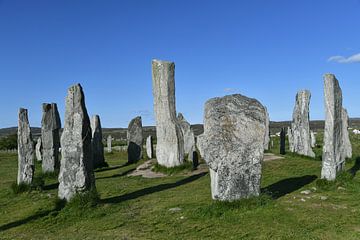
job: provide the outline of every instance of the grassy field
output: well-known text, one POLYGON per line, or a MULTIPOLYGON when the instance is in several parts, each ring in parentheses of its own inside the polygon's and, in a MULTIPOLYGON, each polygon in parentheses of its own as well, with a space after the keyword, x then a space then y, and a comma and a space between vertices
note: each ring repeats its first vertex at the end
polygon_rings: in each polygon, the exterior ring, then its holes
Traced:
MULTIPOLYGON (((348 174, 344 174, 339 181, 329 184, 318 180, 321 168, 321 146, 316 148, 317 160, 290 154, 283 159, 264 163, 262 185, 264 194, 260 197, 233 203, 217 203, 211 200, 210 189, 210 178, 208 174, 199 174, 190 176, 188 172, 179 172, 165 178, 147 179, 126 176, 136 165, 125 166, 127 156, 123 153, 106 154, 106 159, 110 167, 96 171, 96 186, 100 196, 100 201, 95 207, 84 204, 70 204, 63 206, 56 205, 57 187, 56 176, 43 176, 45 183, 43 188, 15 195, 10 187, 16 181, 17 169, 17 155, 1 153, 0 158, 0 239, 360 239, 360 174, 355 175, 360 166, 360 138, 351 134, 354 151, 354 158, 348 161, 347 168, 355 177, 350 179, 348 174), (300 193, 305 190, 311 190, 308 195, 300 193)), ((275 139, 274 153, 278 153, 278 139, 275 139)), ((40 165, 36 165, 37 177, 41 176, 40 165)), ((317 137, 319 142, 322 137, 320 133, 317 137)))

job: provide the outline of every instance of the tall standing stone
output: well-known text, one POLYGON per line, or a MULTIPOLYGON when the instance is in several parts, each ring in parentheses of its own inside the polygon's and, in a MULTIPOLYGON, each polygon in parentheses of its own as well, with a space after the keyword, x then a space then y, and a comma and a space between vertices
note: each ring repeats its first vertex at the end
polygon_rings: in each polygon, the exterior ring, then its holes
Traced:
POLYGON ((93 166, 94 168, 99 167, 105 166, 104 149, 103 143, 102 140, 103 139, 102 134, 102 129, 99 115, 93 115, 91 119, 92 139, 93 166))
POLYGON ((150 134, 147 138, 146 143, 146 152, 149 159, 153 158, 153 140, 151 135, 150 134))
POLYGON ((281 155, 285 155, 286 153, 286 137, 285 128, 281 128, 280 137, 280 153, 281 155))
POLYGON ((57 169, 59 169, 59 157, 60 139, 60 135, 59 131, 61 126, 60 118, 56 103, 47 104, 49 103, 45 103, 42 105, 43 111, 41 126, 42 150, 42 172, 53 172, 57 169))
POLYGON ((316 137, 314 132, 312 131, 310 131, 311 137, 311 146, 312 148, 316 147, 316 137))
POLYGON ((17 183, 18 185, 22 183, 27 184, 31 184, 33 179, 35 167, 34 166, 33 151, 34 153, 32 136, 29 123, 28 116, 28 109, 19 108, 18 129, 18 170, 17 183))
POLYGON ((289 145, 289 149, 292 153, 293 148, 294 150, 293 137, 291 127, 288 127, 287 129, 288 141, 289 145))
POLYGON ((142 120, 140 116, 138 116, 130 121, 127 132, 128 148, 127 147, 128 158, 128 162, 129 164, 134 163, 138 161, 142 158, 142 154, 143 136, 142 124, 142 120))
POLYGON ((184 143, 182 131, 176 117, 175 96, 175 81, 174 77, 175 73, 175 63, 157 60, 152 60, 152 79, 154 103, 154 110, 156 122, 157 145, 156 152, 157 162, 161 165, 167 167, 172 167, 180 165, 184 162, 184 143))
POLYGON ((42 161, 42 145, 41 138, 40 136, 37 140, 37 143, 35 147, 35 150, 37 161, 42 161))
POLYGON ((331 74, 326 74, 324 77, 324 85, 325 107, 325 118, 324 141, 323 151, 322 158, 322 165, 321 178, 329 180, 335 180, 338 172, 344 170, 345 164, 345 157, 343 153, 343 139, 342 98, 342 91, 339 85, 339 83, 335 76, 331 74))
POLYGON ((344 157, 347 158, 352 158, 352 146, 350 141, 348 129, 349 119, 347 110, 344 108, 343 107, 342 113, 343 131, 343 145, 344 157))
POLYGON ((265 137, 264 146, 264 150, 269 150, 270 138, 270 121, 269 114, 266 107, 265 106, 266 116, 266 130, 265 137))
POLYGON ((290 150, 290 151, 298 154, 307 156, 312 157, 316 157, 311 147, 311 141, 309 119, 309 107, 311 95, 308 90, 302 90, 297 93, 296 97, 296 101, 293 113, 293 120, 291 126, 291 131, 290 135, 292 136, 292 141, 291 139, 292 144, 290 150))
POLYGON ((64 126, 63 132, 61 138, 61 153, 62 155, 59 178, 59 188, 58 195, 60 199, 65 199, 68 201, 76 194, 89 190, 95 186, 95 180, 93 170, 91 143, 91 133, 90 120, 86 109, 84 93, 80 84, 76 84, 68 89, 68 94, 66 98, 66 106, 64 126))
POLYGON ((198 137, 198 144, 200 153, 208 164, 210 170, 212 198, 216 200, 229 201, 260 195, 260 189, 262 164, 264 153, 264 137, 266 133, 266 112, 264 107, 261 103, 254 99, 248 98, 239 94, 235 94, 219 98, 214 98, 207 101, 205 105, 204 122, 204 133, 198 137))
POLYGON ((182 113, 178 113, 178 114, 177 118, 182 131, 184 142, 184 151, 185 155, 187 155, 189 161, 192 161, 193 159, 193 153, 195 150, 195 138, 193 130, 192 131, 190 123, 187 122, 182 113))
POLYGON ((108 135, 107 140, 107 152, 110 153, 112 152, 112 136, 110 135, 108 135))

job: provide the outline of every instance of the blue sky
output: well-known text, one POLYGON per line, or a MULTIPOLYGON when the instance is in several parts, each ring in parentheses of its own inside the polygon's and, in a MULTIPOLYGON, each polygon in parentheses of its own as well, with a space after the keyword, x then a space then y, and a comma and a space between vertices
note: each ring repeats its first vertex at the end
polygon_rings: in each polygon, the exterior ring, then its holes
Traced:
POLYGON ((183 0, 179 1, 145 0, 114 1, 76 0, 51 1, 47 0, 0 0, 0 127, 16 126, 18 107, 28 108, 31 126, 41 126, 41 102, 57 102, 63 120, 65 97, 69 86, 77 82, 81 83, 85 91, 88 114, 100 114, 103 127, 126 127, 131 118, 142 114, 144 125, 154 125, 151 73, 151 62, 153 58, 174 61, 176 65, 176 99, 177 111, 182 113, 192 123, 202 123, 204 102, 209 98, 236 93, 259 99, 268 109, 272 120, 287 120, 291 119, 296 92, 301 89, 308 89, 312 92, 311 119, 324 119, 323 92, 323 74, 329 72, 334 73, 340 81, 344 97, 344 105, 348 110, 351 117, 360 117, 359 97, 360 65, 360 13, 360 0, 305 0, 299 1, 277 0, 225 1, 183 0))

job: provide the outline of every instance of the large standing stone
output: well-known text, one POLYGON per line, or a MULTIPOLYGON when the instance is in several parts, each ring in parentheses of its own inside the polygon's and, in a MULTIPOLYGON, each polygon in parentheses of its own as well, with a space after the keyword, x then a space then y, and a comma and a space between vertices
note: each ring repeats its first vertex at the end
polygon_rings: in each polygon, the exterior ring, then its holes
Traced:
POLYGON ((344 107, 342 111, 343 130, 343 145, 344 157, 347 158, 352 158, 352 146, 350 141, 348 129, 348 125, 349 119, 347 110, 344 107))
POLYGON ((129 164, 134 163, 138 161, 142 158, 142 153, 143 135, 142 124, 142 120, 140 116, 138 116, 130 121, 127 132, 128 148, 127 147, 128 158, 128 162, 129 164))
POLYGON ((172 167, 180 165, 184 162, 184 143, 182 131, 176 117, 175 96, 175 82, 174 78, 175 70, 175 64, 171 62, 152 60, 152 78, 154 102, 154 110, 156 122, 157 145, 156 150, 157 163, 166 167, 172 167))
POLYGON ((311 146, 312 148, 316 147, 316 137, 314 132, 312 131, 310 131, 311 137, 311 146))
POLYGON ((17 184, 25 183, 26 184, 31 184, 33 179, 35 167, 34 166, 34 160, 33 151, 34 153, 32 136, 29 123, 28 116, 28 109, 19 108, 18 129, 18 169, 17 184))
POLYGON ((289 149, 291 152, 293 148, 294 149, 293 141, 293 137, 291 127, 288 127, 287 129, 288 141, 289 145, 289 149))
POLYGON ((61 153, 62 155, 59 178, 59 188, 58 195, 60 199, 70 200, 75 194, 89 190, 95 186, 95 181, 93 171, 91 144, 91 130, 89 117, 85 105, 85 97, 81 85, 77 84, 69 88, 66 100, 66 106, 64 128, 61 138, 61 153))
POLYGON ((110 153, 112 152, 112 136, 110 135, 108 135, 107 140, 107 152, 110 153))
POLYGON ((266 107, 265 106, 266 116, 266 131, 264 145, 264 150, 269 150, 270 136, 270 121, 269 114, 266 107))
POLYGON ((41 129, 42 147, 42 172, 53 172, 57 169, 59 169, 59 159, 60 137, 59 131, 61 126, 60 118, 56 103, 47 104, 49 103, 44 103, 42 106, 43 110, 42 123, 41 129))
POLYGON ((146 152, 149 159, 153 158, 153 140, 151 135, 150 134, 147 138, 146 143, 146 152))
POLYGON ((230 201, 259 195, 261 178, 262 162, 264 154, 264 137, 266 133, 266 112, 264 107, 261 103, 254 99, 248 98, 239 94, 235 94, 219 98, 214 98, 207 101, 205 105, 204 122, 204 133, 198 137, 198 144, 200 152, 210 168, 211 184, 212 199, 230 201))
POLYGON ((286 153, 286 137, 285 128, 281 128, 280 137, 280 153, 281 155, 285 155, 286 153))
POLYGON ((325 118, 324 141, 323 151, 322 158, 322 167, 321 178, 329 180, 335 180, 337 173, 343 170, 345 166, 345 157, 343 153, 343 135, 342 104, 342 91, 337 80, 334 75, 330 74, 326 74, 324 77, 324 84, 325 106, 325 118))
POLYGON ((92 143, 93 163, 93 168, 105 166, 104 149, 103 143, 102 140, 102 129, 99 115, 93 115, 91 119, 92 139, 92 143))
POLYGON ((37 161, 42 161, 42 145, 41 138, 40 136, 37 140, 37 143, 35 149, 37 161))
POLYGON ((182 113, 178 113, 178 114, 177 118, 183 134, 184 144, 184 151, 185 155, 187 155, 189 161, 192 161, 193 159, 193 153, 195 150, 195 138, 193 130, 192 131, 190 123, 187 122, 182 113))
POLYGON ((296 97, 296 101, 293 114, 293 120, 291 126, 290 136, 292 136, 291 140, 292 144, 290 150, 290 151, 298 154, 307 156, 312 157, 316 157, 311 147, 311 141, 309 121, 309 107, 311 95, 308 90, 302 90, 297 93, 296 97))

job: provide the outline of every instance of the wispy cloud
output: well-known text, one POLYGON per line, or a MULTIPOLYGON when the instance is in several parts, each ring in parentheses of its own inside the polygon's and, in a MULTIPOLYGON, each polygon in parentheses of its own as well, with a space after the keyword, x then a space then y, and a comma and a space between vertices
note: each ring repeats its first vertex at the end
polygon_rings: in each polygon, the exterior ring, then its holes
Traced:
POLYGON ((237 91, 237 89, 233 88, 226 88, 225 87, 224 92, 229 93, 233 93, 237 91))
POLYGON ((347 57, 341 56, 333 56, 328 59, 329 62, 346 63, 357 63, 359 62, 360 64, 360 53, 347 57))

